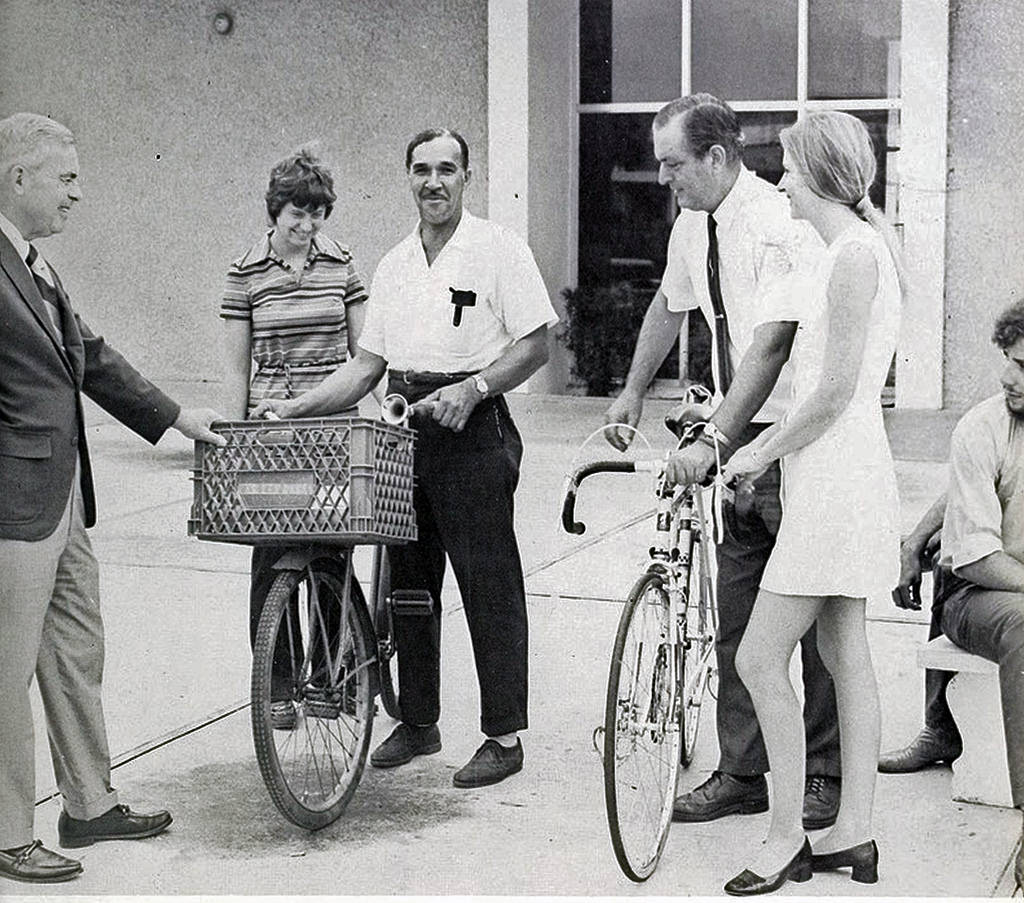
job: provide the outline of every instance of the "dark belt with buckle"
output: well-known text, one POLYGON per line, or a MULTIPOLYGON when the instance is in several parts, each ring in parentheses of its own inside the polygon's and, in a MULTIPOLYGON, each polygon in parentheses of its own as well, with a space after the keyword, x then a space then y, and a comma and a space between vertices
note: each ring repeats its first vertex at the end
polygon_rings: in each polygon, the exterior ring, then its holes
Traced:
POLYGON ((477 371, 455 372, 440 372, 390 369, 388 373, 389 380, 413 386, 430 386, 434 388, 453 384, 464 380, 472 376, 477 371))

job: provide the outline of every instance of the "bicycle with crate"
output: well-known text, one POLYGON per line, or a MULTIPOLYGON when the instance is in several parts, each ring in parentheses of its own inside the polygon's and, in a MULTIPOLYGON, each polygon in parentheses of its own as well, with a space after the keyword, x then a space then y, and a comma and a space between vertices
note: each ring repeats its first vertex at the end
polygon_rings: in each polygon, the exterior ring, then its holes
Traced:
POLYGON ((195 491, 188 532, 204 540, 285 547, 273 566, 276 575, 266 591, 254 644, 250 687, 252 732, 259 768, 273 802, 288 820, 307 829, 319 829, 338 819, 355 793, 365 765, 379 695, 388 715, 399 717, 395 689, 393 616, 398 613, 429 613, 431 600, 418 593, 390 593, 386 547, 417 538, 413 505, 413 431, 405 426, 407 407, 389 397, 383 422, 351 415, 311 419, 217 422, 212 428, 228 440, 223 449, 197 442, 194 473, 195 491), (368 591, 365 595, 353 569, 356 545, 372 545, 373 555, 368 591), (285 724, 274 704, 288 702, 291 716, 285 724))
MULTIPOLYGON (((616 634, 609 670, 603 725, 595 731, 595 743, 602 754, 606 811, 614 853, 622 870, 632 881, 645 881, 656 868, 668 836, 679 769, 692 763, 702 707, 716 670, 714 652, 718 618, 710 548, 721 525, 721 499, 726 490, 717 475, 707 493, 701 485, 669 486, 665 476, 665 458, 642 460, 603 460, 581 466, 568 477, 561 518, 565 531, 582 535, 586 526, 575 519, 576 493, 583 480, 600 473, 648 473, 654 476, 657 505, 653 538, 643 570, 626 598, 616 634), (707 494, 714 512, 709 516, 707 494)), ((668 424, 680 437, 680 447, 693 439, 706 425, 696 421, 668 424)), ((704 392, 691 392, 686 401, 693 403, 708 400, 704 392)))

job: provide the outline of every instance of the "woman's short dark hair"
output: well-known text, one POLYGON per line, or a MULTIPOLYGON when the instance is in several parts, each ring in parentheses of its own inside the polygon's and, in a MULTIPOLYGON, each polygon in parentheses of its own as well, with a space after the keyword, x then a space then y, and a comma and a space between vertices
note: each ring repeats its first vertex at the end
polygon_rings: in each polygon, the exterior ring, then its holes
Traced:
POLYGON ((312 211, 324 207, 325 218, 329 216, 336 200, 331 172, 307 149, 300 149, 277 163, 272 169, 268 188, 265 196, 267 211, 272 221, 276 221, 281 211, 289 202, 298 208, 312 211))
POLYGON ((420 132, 411 139, 406 148, 405 163, 407 171, 411 166, 413 151, 420 145, 441 137, 449 137, 455 140, 459 146, 462 158, 462 167, 467 172, 469 167, 469 150, 467 142, 458 132, 444 128, 430 128, 420 132))
POLYGON ((1024 337, 1024 301, 1017 301, 1002 312, 995 323, 992 340, 1000 349, 1005 351, 1024 337))

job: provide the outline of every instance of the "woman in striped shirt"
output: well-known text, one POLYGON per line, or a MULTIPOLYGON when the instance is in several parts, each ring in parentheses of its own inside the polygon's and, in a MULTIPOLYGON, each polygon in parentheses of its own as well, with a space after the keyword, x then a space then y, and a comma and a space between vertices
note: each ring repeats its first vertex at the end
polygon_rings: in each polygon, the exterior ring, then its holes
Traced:
MULTIPOLYGON (((314 387, 354 353, 363 322, 367 294, 347 249, 319 233, 336 200, 331 173, 307 150, 300 150, 273 166, 265 199, 272 227, 228 271, 220 313, 225 322, 227 394, 224 405, 230 416, 241 420, 264 398, 292 398, 314 387)), ((275 546, 254 546, 252 559, 250 589, 250 637, 254 641, 264 599, 275 574, 271 566, 283 550, 275 546)), ((294 729, 296 718, 285 673, 272 689, 272 722, 278 730, 294 729)))
POLYGON ((292 398, 315 386, 354 353, 367 294, 347 249, 319 233, 336 200, 331 173, 307 150, 301 150, 278 163, 272 170, 265 203, 273 227, 229 268, 220 314, 225 319, 228 396, 225 403, 231 416, 242 418, 265 398, 292 398))

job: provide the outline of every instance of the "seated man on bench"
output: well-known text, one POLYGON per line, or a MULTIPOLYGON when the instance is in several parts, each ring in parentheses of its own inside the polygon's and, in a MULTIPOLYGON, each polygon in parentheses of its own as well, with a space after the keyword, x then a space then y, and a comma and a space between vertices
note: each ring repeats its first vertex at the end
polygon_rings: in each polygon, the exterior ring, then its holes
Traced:
MULTIPOLYGON (((954 429, 950 455, 950 478, 942 527, 939 569, 942 632, 957 646, 999 664, 999 681, 1013 806, 1024 809, 1024 301, 1006 308, 997 321, 992 340, 1004 353, 1005 363, 1001 376, 1002 391, 968 411, 954 429)), ((958 734, 938 738, 948 745, 932 750, 932 759, 956 757, 958 734)), ((1015 862, 1015 877, 1019 887, 1024 881, 1024 849, 1020 849, 1015 862)), ((937 502, 914 532, 918 537, 931 526, 924 521, 936 517, 937 502)), ((896 755, 882 757, 879 767, 883 767, 896 755)))

